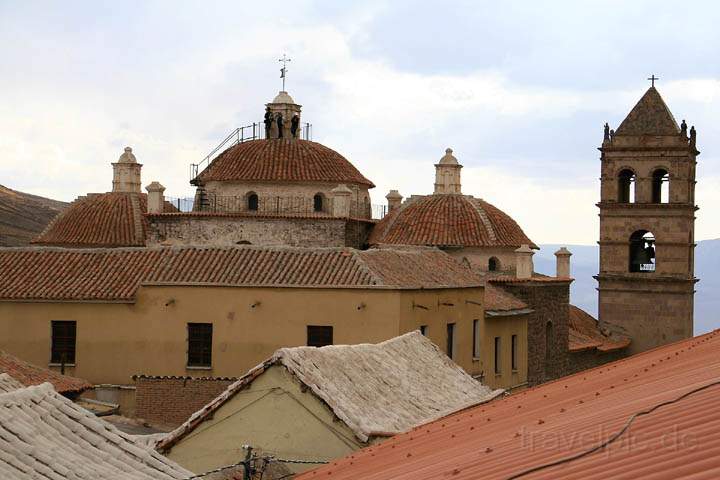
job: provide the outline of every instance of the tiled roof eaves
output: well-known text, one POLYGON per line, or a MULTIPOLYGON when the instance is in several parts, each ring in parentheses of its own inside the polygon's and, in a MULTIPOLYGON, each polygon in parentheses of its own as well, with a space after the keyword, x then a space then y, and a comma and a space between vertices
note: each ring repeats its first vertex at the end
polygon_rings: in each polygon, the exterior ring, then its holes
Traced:
POLYGON ((524 309, 500 310, 485 310, 485 315, 491 317, 500 317, 513 316, 527 314, 534 312, 534 310, 529 308, 522 308, 524 309))
MULTIPOLYGON (((207 287, 248 288, 255 288, 260 289, 264 288, 281 289, 309 289, 356 290, 365 290, 369 289, 378 290, 442 290, 462 288, 475 288, 484 286, 480 283, 476 284, 422 286, 424 285, 385 285, 365 284, 351 285, 353 284, 341 285, 329 284, 325 285, 303 284, 280 285, 272 284, 240 284, 218 283, 196 282, 168 282, 148 281, 146 282, 141 282, 140 286, 145 287, 196 287, 200 286, 207 287)), ((133 303, 124 301, 119 303, 133 303)))
POLYGON ((568 284, 573 282, 575 280, 572 278, 540 277, 533 277, 529 279, 522 279, 515 277, 496 277, 494 278, 488 278, 486 282, 497 283, 520 283, 543 284, 568 284))
POLYGON ((231 377, 199 376, 190 376, 160 375, 136 374, 131 377, 133 380, 142 379, 155 379, 162 380, 166 379, 177 380, 192 380, 215 381, 237 381, 240 377, 231 377))

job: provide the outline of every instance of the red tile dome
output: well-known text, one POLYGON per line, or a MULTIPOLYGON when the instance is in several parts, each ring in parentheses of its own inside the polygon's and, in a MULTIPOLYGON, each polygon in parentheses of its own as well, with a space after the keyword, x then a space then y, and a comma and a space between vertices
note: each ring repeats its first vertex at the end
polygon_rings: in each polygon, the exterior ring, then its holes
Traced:
MULTIPOLYGON (((31 242, 37 245, 72 247, 106 247, 145 246, 148 224, 144 214, 147 210, 147 195, 142 193, 120 192, 111 192, 99 194, 90 194, 78 198, 67 208, 56 216, 40 235, 31 242)), ((178 211, 173 207, 166 203, 166 211, 178 211)))
POLYGON ((307 181, 357 184, 364 185, 370 188, 374 187, 373 183, 362 175, 350 162, 337 152, 321 144, 307 140, 282 138, 246 141, 229 148, 222 153, 204 170, 193 180, 193 184, 203 184, 209 181, 276 181, 299 182, 307 181))
POLYGON ((369 241, 373 245, 384 244, 473 247, 510 247, 517 248, 524 244, 537 248, 512 218, 494 206, 480 199, 458 194, 438 194, 411 199, 384 217, 374 228, 369 241))

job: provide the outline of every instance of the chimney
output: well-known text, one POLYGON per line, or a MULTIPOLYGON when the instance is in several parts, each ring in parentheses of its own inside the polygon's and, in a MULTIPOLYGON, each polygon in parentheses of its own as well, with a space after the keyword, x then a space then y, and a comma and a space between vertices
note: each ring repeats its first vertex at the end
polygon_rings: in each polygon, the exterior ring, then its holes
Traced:
POLYGON ((352 191, 344 184, 339 184, 338 186, 331 190, 332 204, 332 216, 337 217, 346 218, 350 216, 351 199, 352 191))
POLYGON ((526 244, 515 250, 516 256, 516 277, 519 279, 530 279, 532 276, 534 268, 532 258, 534 254, 533 250, 526 244))
POLYGON ((126 147, 116 163, 113 163, 113 192, 118 192, 141 193, 141 169, 142 165, 137 163, 136 158, 132 152, 132 148, 126 147))
POLYGON ((164 195, 165 187, 158 182, 154 181, 145 187, 148 193, 148 197, 147 206, 149 214, 154 214, 163 213, 164 207, 164 195))
POLYGON ((388 204, 388 213, 400 207, 403 199, 403 195, 399 194, 398 190, 390 190, 386 197, 388 204))
POLYGON ((564 247, 555 252, 556 260, 556 277, 561 278, 570 278, 570 257, 573 254, 564 247))

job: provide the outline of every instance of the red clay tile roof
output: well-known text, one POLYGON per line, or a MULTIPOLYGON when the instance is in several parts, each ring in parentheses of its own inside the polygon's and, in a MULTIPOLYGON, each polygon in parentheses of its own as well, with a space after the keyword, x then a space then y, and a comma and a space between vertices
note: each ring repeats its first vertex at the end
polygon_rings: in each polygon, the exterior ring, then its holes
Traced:
POLYGON ((82 379, 60 374, 45 368, 42 368, 29 363, 6 352, 0 350, 0 373, 6 373, 21 383, 26 386, 37 385, 47 382, 51 383, 58 393, 78 393, 83 391, 92 387, 90 383, 82 379))
POLYGON ((495 286, 488 282, 485 286, 485 312, 508 312, 526 309, 528 305, 520 300, 516 297, 501 288, 495 286))
MULTIPOLYGON (((32 244, 71 247, 105 247, 144 246, 148 224, 144 214, 147 210, 147 195, 142 193, 109 192, 80 197, 54 219, 36 239, 32 240, 32 244)), ((177 209, 166 202, 166 211, 177 211, 177 209)))
POLYGON ((636 479, 720 479, 720 329, 708 334, 662 347, 551 382, 430 423, 297 476, 296 480, 326 479, 415 480, 450 478, 454 480, 497 479, 572 479, 595 480, 613 478, 636 479), (523 475, 525 471, 582 454, 580 458, 523 475), (617 434, 617 440, 596 451, 591 450, 617 434), (632 420, 630 429, 622 430, 632 420))
POLYGON ((616 130, 615 135, 620 136, 628 135, 632 136, 649 135, 678 135, 680 130, 672 114, 657 90, 651 86, 638 102, 616 130))
POLYGON ((189 284, 243 286, 401 288, 446 288, 479 286, 481 279, 440 251, 432 249, 413 251, 359 251, 348 248, 331 248, 309 249, 281 247, 233 246, 223 247, 113 248, 109 249, 16 248, 0 249, 0 300, 107 301, 132 302, 140 284, 189 284))
POLYGON ((589 314, 581 309, 573 305, 569 305, 569 350, 572 352, 593 349, 603 352, 613 351, 627 347, 631 342, 630 338, 607 335, 600 330, 597 320, 589 314))
POLYGON ((369 240, 370 244, 420 245, 443 246, 487 247, 508 247, 517 248, 524 244, 537 248, 512 218, 494 206, 480 199, 462 195, 439 194, 413 198, 406 202, 399 208, 385 216, 374 228, 369 240))
POLYGON ((300 182, 307 181, 357 184, 374 187, 373 183, 366 178, 346 159, 334 150, 315 142, 297 139, 269 139, 243 142, 227 149, 211 162, 209 166, 194 179, 192 183, 202 184, 208 181, 281 181, 300 182))

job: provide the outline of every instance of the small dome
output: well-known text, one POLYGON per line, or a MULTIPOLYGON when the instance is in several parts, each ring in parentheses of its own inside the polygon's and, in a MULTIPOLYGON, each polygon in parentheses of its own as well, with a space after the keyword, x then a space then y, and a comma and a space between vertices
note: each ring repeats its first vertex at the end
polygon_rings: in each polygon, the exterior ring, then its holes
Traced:
POLYGON ((439 164, 442 165, 459 165, 459 164, 456 158, 452 155, 453 151, 450 147, 445 150, 445 155, 440 159, 439 164))
POLYGON ((125 147, 124 152, 119 158, 117 163, 137 163, 136 157, 135 156, 132 152, 132 148, 130 147, 125 147))
MULTIPOLYGON (((91 194, 77 199, 67 208, 56 216, 41 234, 31 242, 35 244, 42 245, 70 247, 112 247, 145 246, 148 223, 144 214, 147 210, 147 195, 127 192, 110 192, 101 194, 91 194)), ((166 203, 166 210, 176 210, 171 205, 166 203)))
POLYGON ((273 99, 272 103, 291 104, 295 104, 294 100, 292 98, 286 91, 280 91, 277 96, 273 99))
POLYGON ((202 184, 208 181, 231 181, 238 182, 249 181, 328 182, 365 185, 370 188, 374 187, 371 181, 364 177, 350 162, 337 152, 316 142, 297 139, 276 139, 254 140, 240 143, 224 151, 204 170, 193 180, 193 184, 202 184))
POLYGON ((537 248, 512 218, 494 206, 480 199, 457 194, 431 195, 412 199, 387 215, 374 228, 368 243, 375 245, 382 244, 411 245, 475 247, 508 247, 517 248, 524 244, 537 248))

